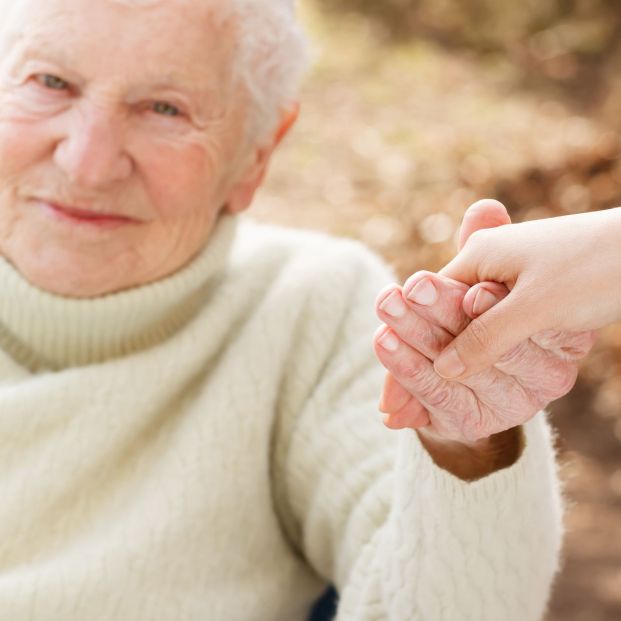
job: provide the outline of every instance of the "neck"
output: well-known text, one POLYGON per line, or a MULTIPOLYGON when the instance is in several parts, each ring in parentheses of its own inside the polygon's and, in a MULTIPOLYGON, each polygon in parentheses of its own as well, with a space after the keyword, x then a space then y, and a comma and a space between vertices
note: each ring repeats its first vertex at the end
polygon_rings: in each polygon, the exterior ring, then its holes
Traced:
POLYGON ((109 359, 134 353, 163 341, 188 322, 208 300, 210 289, 224 266, 235 234, 236 220, 229 216, 221 216, 206 247, 192 262, 171 276, 147 285, 93 299, 64 298, 39 289, 30 283, 5 260, 0 258, 0 295, 4 301, 0 305, 0 347, 20 364, 33 371, 61 369, 67 367, 104 362, 109 359))

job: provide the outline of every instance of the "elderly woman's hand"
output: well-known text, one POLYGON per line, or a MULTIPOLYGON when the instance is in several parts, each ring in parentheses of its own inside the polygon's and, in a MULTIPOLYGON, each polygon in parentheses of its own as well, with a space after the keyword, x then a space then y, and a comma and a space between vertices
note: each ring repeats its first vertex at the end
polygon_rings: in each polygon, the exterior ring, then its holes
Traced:
POLYGON ((573 386, 577 373, 577 361, 588 353, 594 341, 594 333, 542 333, 524 341, 503 357, 492 367, 461 382, 445 380, 434 371, 433 362, 439 354, 470 322, 472 317, 484 312, 508 294, 504 286, 493 283, 477 285, 490 293, 484 306, 472 308, 476 295, 469 294, 464 305, 464 298, 470 287, 431 272, 419 272, 411 277, 402 288, 392 285, 380 293, 377 302, 377 314, 384 323, 375 336, 376 355, 389 372, 381 407, 387 413, 386 424, 393 428, 409 427, 423 429, 422 433, 439 440, 454 441, 473 446, 481 440, 524 423, 550 402, 567 393, 573 386))

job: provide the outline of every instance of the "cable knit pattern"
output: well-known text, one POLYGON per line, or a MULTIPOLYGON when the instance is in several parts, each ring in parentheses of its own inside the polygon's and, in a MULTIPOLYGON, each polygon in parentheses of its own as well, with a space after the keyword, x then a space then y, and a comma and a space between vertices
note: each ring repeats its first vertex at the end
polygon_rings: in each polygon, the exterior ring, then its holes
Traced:
POLYGON ((91 300, 69 300, 33 288, 6 261, 0 264, 0 620, 17 621, 302 621, 328 581, 341 592, 338 621, 540 621, 557 561, 561 529, 560 500, 548 427, 541 415, 526 426, 527 447, 517 464, 473 484, 464 483, 434 465, 413 432, 391 432, 382 426, 376 407, 384 374, 372 352, 371 337, 377 324, 373 309, 375 293, 393 277, 380 260, 357 243, 223 217, 205 251, 179 273, 152 285, 91 300))

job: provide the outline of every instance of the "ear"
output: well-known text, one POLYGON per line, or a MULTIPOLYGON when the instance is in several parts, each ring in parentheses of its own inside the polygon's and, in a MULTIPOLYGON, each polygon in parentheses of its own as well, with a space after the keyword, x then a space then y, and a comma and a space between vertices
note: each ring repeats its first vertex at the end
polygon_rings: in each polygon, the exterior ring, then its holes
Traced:
POLYGON ((229 213, 240 213, 249 207, 257 190, 260 186, 264 179, 273 153, 298 118, 300 108, 299 103, 296 102, 282 113, 278 128, 271 138, 256 147, 249 164, 232 187, 225 208, 229 213))

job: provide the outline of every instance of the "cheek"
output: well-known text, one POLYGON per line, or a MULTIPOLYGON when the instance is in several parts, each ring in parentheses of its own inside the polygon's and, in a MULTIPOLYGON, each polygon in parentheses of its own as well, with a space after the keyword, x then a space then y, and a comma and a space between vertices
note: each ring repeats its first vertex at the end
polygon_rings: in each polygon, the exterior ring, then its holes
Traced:
POLYGON ((32 165, 39 161, 50 152, 50 146, 53 142, 52 135, 49 125, 54 112, 47 103, 45 106, 39 98, 21 96, 14 92, 4 90, 0 96, 0 179, 5 183, 12 177, 27 169, 32 165))
POLYGON ((44 128, 38 123, 17 122, 0 118, 0 182, 4 186, 13 179, 26 172, 43 159, 48 151, 48 142, 44 128))
POLYGON ((219 158, 208 149, 201 145, 192 144, 180 146, 156 146, 149 155, 141 160, 150 201, 160 218, 166 221, 191 219, 194 211, 209 212, 218 195, 221 175, 218 167, 219 158))
POLYGON ((57 115, 67 108, 67 102, 61 98, 42 94, 33 90, 34 87, 25 86, 13 89, 4 86, 0 98, 0 116, 4 119, 11 120, 17 122, 32 122, 46 119, 57 115))

